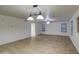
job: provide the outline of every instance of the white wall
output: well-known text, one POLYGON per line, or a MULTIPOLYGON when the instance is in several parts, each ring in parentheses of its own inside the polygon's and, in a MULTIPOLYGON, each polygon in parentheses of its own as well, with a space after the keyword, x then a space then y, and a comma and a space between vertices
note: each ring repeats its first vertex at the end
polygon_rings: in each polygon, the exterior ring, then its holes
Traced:
POLYGON ((71 30, 69 31, 70 36, 69 34, 71 40, 72 40, 72 41, 78 52, 79 52, 79 33, 77 31, 77 17, 79 17, 79 9, 73 16, 70 20, 69 23, 70 27, 68 28, 71 29, 71 24, 70 22, 73 20, 73 35, 70 34, 71 32, 71 30))
POLYGON ((35 23, 36 27, 36 35, 42 34, 41 33, 41 23, 39 22, 37 22, 35 23))
POLYGON ((0 45, 3 44, 11 42, 22 39, 29 37, 30 37, 31 31, 31 27, 29 26, 31 26, 29 22, 24 22, 24 20, 22 19, 17 18, 13 17, 0 15, 0 45))
MULTIPOLYGON (((68 22, 64 21, 66 22, 55 22, 48 24, 46 24, 46 31, 41 33, 43 33, 43 34, 56 35, 61 35, 68 36, 68 32, 66 33, 62 33, 61 30, 61 23, 67 23, 68 24, 68 22)), ((68 25, 66 26, 68 27, 68 25)), ((68 29, 69 28, 67 28, 67 29, 68 29)))

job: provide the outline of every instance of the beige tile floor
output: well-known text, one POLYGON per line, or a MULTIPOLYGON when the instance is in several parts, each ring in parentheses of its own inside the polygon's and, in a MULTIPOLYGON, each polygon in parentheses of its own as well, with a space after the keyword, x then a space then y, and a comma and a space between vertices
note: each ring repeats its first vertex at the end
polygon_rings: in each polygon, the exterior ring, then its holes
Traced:
POLYGON ((46 35, 40 35, 34 38, 30 38, 21 40, 7 44, 3 45, 0 46, 0 53, 5 54, 77 54, 77 52, 74 46, 70 40, 69 37, 62 36, 58 36, 46 35))

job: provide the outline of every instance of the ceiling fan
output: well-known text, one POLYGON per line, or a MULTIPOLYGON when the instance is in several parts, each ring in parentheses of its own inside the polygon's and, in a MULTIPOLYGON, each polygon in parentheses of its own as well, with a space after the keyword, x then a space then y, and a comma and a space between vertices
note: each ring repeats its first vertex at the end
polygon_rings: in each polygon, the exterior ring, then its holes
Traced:
POLYGON ((35 18, 34 20, 33 16, 37 16, 36 19, 37 20, 42 20, 42 21, 47 23, 45 24, 50 24, 52 20, 53 19, 50 19, 48 15, 46 16, 48 17, 44 18, 40 9, 39 7, 38 9, 38 5, 33 5, 33 7, 32 5, 33 9, 37 9, 35 10, 30 11, 29 17, 24 20, 27 21, 35 21, 35 18), (38 11, 38 12, 37 13, 37 11, 38 11))

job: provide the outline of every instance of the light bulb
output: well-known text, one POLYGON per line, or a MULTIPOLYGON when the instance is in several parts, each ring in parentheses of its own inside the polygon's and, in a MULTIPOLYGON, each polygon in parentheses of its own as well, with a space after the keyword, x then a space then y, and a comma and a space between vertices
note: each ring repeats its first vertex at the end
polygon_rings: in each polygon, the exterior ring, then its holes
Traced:
POLYGON ((46 24, 50 24, 49 20, 48 22, 47 20, 46 24))

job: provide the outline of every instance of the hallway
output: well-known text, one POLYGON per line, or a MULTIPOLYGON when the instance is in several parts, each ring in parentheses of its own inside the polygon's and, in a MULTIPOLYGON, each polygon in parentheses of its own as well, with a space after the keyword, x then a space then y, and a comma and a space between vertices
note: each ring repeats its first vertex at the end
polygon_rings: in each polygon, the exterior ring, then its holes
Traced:
POLYGON ((29 38, 21 40, 7 44, 3 45, 0 46, 0 53, 11 53, 12 54, 17 53, 21 54, 24 53, 28 54, 26 53, 31 54, 41 54, 39 53, 44 54, 50 54, 48 53, 52 54, 50 53, 57 54, 64 54, 62 53, 67 54, 67 53, 70 54, 75 54, 73 53, 77 54, 77 52, 75 48, 69 38, 70 37, 64 36, 60 36, 46 35, 42 35, 42 34, 34 38, 29 38))

